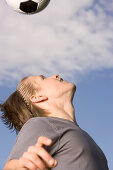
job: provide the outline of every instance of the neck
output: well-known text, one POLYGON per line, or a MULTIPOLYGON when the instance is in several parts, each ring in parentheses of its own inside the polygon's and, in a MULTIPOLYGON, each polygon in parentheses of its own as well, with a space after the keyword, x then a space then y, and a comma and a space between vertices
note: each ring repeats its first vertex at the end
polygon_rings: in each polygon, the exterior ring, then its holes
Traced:
POLYGON ((49 117, 56 117, 61 118, 72 121, 73 122, 77 124, 75 117, 75 112, 74 107, 71 100, 69 101, 68 99, 67 101, 62 99, 61 101, 57 100, 53 101, 54 100, 50 101, 48 102, 50 103, 46 103, 47 105, 46 104, 45 108, 49 108, 48 112, 49 112, 48 118, 49 117), (48 105, 49 107, 46 106, 48 105))

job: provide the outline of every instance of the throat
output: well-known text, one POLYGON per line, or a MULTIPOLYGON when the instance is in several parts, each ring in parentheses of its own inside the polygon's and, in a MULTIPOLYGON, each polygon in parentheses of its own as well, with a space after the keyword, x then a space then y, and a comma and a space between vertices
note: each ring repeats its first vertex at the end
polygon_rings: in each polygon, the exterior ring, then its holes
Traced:
POLYGON ((72 107, 70 106, 69 108, 69 104, 67 108, 66 106, 64 107, 55 107, 51 108, 50 113, 49 111, 50 115, 49 113, 48 117, 55 117, 65 119, 70 121, 76 123, 75 114, 73 105, 72 107))

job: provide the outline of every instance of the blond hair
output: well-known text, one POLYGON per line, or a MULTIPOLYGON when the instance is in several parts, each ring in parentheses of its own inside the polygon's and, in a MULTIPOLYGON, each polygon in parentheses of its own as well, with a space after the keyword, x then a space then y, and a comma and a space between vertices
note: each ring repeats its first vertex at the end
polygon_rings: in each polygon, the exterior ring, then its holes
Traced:
POLYGON ((4 123, 5 124, 7 125, 9 129, 13 129, 17 131, 16 132, 20 131, 20 130, 22 127, 30 118, 35 117, 41 117, 46 116, 48 115, 47 111, 40 108, 33 106, 31 109, 32 104, 30 100, 30 96, 31 96, 37 92, 35 91, 39 91, 38 90, 36 87, 34 82, 33 81, 29 81, 31 80, 30 77, 24 77, 19 83, 16 91, 11 94, 6 101, 2 104, 0 104, 0 110, 2 111, 2 115, 1 118, 4 123))

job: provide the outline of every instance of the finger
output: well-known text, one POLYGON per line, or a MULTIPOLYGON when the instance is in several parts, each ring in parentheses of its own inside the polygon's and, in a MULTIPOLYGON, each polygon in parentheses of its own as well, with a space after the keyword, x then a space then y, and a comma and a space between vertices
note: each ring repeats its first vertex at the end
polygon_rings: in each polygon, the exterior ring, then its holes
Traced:
POLYGON ((31 161, 26 159, 22 157, 19 159, 19 167, 23 168, 21 169, 24 170, 24 167, 26 170, 26 168, 30 170, 37 170, 37 168, 35 164, 34 165, 32 161, 31 163, 31 161))
POLYGON ((23 157, 24 158, 34 163, 35 166, 41 170, 43 170, 47 168, 45 163, 37 156, 38 155, 34 153, 24 152, 23 157))
POLYGON ((37 154, 37 156, 38 156, 48 165, 46 166, 53 167, 57 165, 57 161, 53 159, 49 153, 42 147, 32 146, 31 145, 28 149, 28 152, 37 154))
POLYGON ((49 138, 42 136, 41 135, 38 139, 37 144, 36 142, 36 146, 40 146, 47 145, 48 146, 52 144, 52 140, 49 138))

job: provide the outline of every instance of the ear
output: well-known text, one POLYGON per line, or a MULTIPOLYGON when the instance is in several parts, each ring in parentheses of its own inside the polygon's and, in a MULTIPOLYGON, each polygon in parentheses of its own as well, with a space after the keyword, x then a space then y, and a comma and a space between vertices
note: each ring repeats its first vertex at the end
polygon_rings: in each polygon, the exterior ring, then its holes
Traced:
POLYGON ((30 101, 33 103, 39 103, 47 100, 49 99, 45 96, 41 96, 33 95, 30 97, 30 101))

